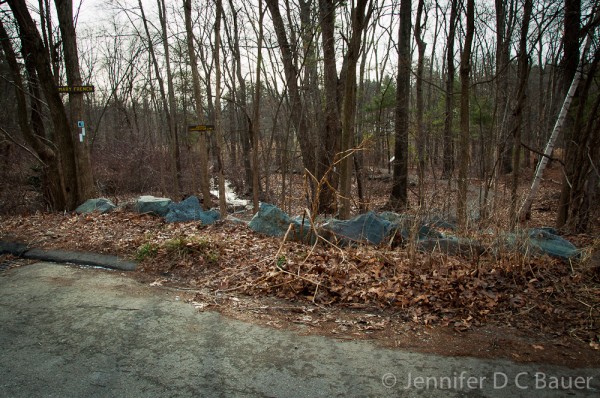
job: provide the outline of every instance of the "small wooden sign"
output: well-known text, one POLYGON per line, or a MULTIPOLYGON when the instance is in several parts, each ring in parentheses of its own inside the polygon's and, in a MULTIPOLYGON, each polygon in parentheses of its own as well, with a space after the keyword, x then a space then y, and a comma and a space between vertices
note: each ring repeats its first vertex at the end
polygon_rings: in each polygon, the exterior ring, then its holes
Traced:
POLYGON ((214 131, 214 125, 190 125, 192 126, 188 126, 188 131, 197 131, 201 132, 210 131, 214 131))
POLYGON ((88 93, 96 91, 93 85, 86 85, 84 86, 58 86, 58 92, 61 93, 88 93))

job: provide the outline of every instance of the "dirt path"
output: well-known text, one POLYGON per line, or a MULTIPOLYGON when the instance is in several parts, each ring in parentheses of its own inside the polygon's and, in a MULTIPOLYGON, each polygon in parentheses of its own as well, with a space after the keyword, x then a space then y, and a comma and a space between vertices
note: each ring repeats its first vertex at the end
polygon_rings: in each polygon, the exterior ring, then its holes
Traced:
POLYGON ((557 397, 566 395, 587 397, 598 396, 600 389, 600 369, 575 369, 545 364, 518 364, 505 360, 487 360, 464 357, 446 357, 378 347, 366 341, 344 341, 320 336, 302 336, 295 332, 263 327, 250 323, 233 320, 211 311, 200 312, 193 306, 183 302, 178 292, 142 284, 118 273, 43 263, 0 271, 0 366, 3 374, 0 380, 0 396, 274 396, 281 397, 310 396, 426 396, 435 397, 470 396, 511 397, 526 396, 557 397))

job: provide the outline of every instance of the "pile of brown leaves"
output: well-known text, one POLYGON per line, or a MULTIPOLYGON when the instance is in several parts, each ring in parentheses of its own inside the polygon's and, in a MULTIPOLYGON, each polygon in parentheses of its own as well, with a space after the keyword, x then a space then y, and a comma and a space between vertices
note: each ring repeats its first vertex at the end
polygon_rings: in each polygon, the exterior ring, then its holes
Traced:
POLYGON ((167 224, 161 219, 120 210, 106 215, 38 214, 27 216, 2 217, 0 229, 0 239, 26 241, 30 246, 111 253, 138 260, 140 264, 138 271, 158 281, 190 287, 204 287, 216 292, 240 292, 250 295, 267 295, 324 306, 385 309, 408 321, 423 325, 442 325, 464 330, 486 323, 509 325, 526 330, 536 330, 550 336, 570 336, 597 345, 600 325, 600 285, 597 270, 585 262, 578 264, 566 264, 550 258, 526 258, 516 252, 484 256, 474 260, 434 253, 420 253, 409 247, 391 249, 383 247, 361 246, 341 249, 332 245, 320 244, 314 247, 257 234, 241 224, 222 222, 209 226, 192 223, 167 224))

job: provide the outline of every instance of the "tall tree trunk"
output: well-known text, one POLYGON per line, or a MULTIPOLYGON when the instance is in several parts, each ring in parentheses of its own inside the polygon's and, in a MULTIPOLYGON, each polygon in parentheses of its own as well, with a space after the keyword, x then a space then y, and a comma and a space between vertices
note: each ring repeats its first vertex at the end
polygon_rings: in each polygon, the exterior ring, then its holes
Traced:
MULTIPOLYGON (((319 28, 313 19, 315 13, 313 7, 315 0, 299 0, 300 24, 300 38, 302 45, 303 71, 303 80, 300 85, 305 88, 303 96, 304 102, 304 112, 308 117, 309 140, 314 144, 313 153, 314 158, 318 157, 319 137, 320 130, 325 124, 325 119, 323 109, 323 100, 321 86, 322 75, 319 71, 319 64, 320 56, 317 55, 319 28)), ((288 5, 287 10, 288 24, 292 22, 291 10, 288 5)), ((290 33, 292 40, 296 40, 293 28, 290 33)), ((296 54, 295 61, 296 69, 298 62, 298 54, 296 54)))
MULTIPOLYGON (((44 138, 43 134, 40 135, 36 134, 35 127, 36 122, 34 120, 30 123, 28 119, 27 102, 25 95, 26 91, 21 75, 21 71, 13 48, 11 44, 10 38, 0 19, 0 41, 8 65, 11 73, 11 77, 15 88, 15 94, 17 105, 17 120, 22 134, 26 141, 31 147, 40 161, 43 168, 42 181, 42 188, 44 197, 49 206, 53 209, 63 209, 65 197, 64 184, 59 167, 59 158, 54 150, 44 138)), ((35 112, 32 112, 32 118, 38 117, 35 112)), ((34 83, 30 81, 30 86, 34 83)), ((35 101, 36 97, 31 100, 35 101)))
POLYGON ((317 174, 316 176, 320 183, 318 205, 318 213, 334 214, 336 210, 336 192, 338 177, 333 166, 337 159, 336 155, 339 151, 342 128, 340 116, 340 101, 336 62, 335 39, 334 35, 336 10, 334 0, 319 0, 320 23, 323 52, 323 70, 324 102, 325 123, 321 132, 320 154, 318 155, 317 174))
POLYGON ((562 129, 580 81, 582 76, 582 70, 586 55, 591 45, 594 30, 590 29, 585 41, 577 69, 565 98, 553 129, 545 148, 543 156, 538 164, 532 184, 527 196, 519 212, 519 217, 521 221, 530 219, 531 215, 531 207, 536 196, 542 179, 543 173, 554 148, 554 145, 559 134, 562 129))
MULTIPOLYGON (((564 49, 562 64, 562 92, 566 94, 568 81, 571 81, 576 72, 577 64, 579 57, 579 37, 581 21, 581 0, 565 0, 565 7, 564 24, 565 32, 563 41, 564 49)), ((574 123, 574 111, 568 113, 563 127, 566 145, 565 150, 565 161, 566 169, 562 181, 561 194, 557 219, 556 223, 560 228, 567 222, 569 210, 569 202, 571 194, 571 184, 567 177, 572 175, 576 166, 574 163, 578 149, 578 134, 575 134, 574 123)), ((574 110, 580 107, 579 93, 576 89, 573 100, 574 110)))
MULTIPOLYGON (((82 93, 69 93, 70 129, 71 136, 74 143, 77 172, 78 201, 81 202, 93 197, 95 192, 89 149, 89 141, 87 137, 83 137, 79 140, 79 132, 78 121, 84 121, 84 106, 82 93)), ((67 82, 68 86, 82 86, 82 80, 80 72, 79 59, 76 38, 76 34, 73 19, 73 7, 72 0, 55 0, 61 34, 67 82)))
POLYGON ((216 147, 217 165, 219 200, 219 205, 221 218, 227 217, 227 208, 225 188, 224 165, 222 152, 224 144, 222 127, 221 106, 221 69, 220 58, 221 36, 220 29, 223 10, 222 5, 222 0, 216 0, 216 13, 214 29, 215 39, 213 59, 215 63, 215 100, 214 104, 215 122, 215 130, 217 142, 216 147))
MULTIPOLYGON (((160 97, 160 101, 162 108, 167 120, 168 128, 171 126, 171 120, 170 109, 164 85, 164 81, 161 74, 155 51, 152 37, 149 30, 148 23, 141 0, 138 0, 138 4, 140 11, 144 28, 146 34, 148 50, 154 70, 158 84, 160 97)), ((174 156, 169 156, 172 163, 172 184, 176 184, 176 169, 174 160, 174 156)), ((167 138, 170 145, 170 150, 173 151, 171 129, 168 130, 167 138)), ((174 194, 174 186, 171 184, 171 194, 174 194)))
POLYGON ((533 7, 532 0, 525 0, 524 5, 520 38, 519 45, 518 66, 519 72, 519 82, 517 96, 517 103, 513 115, 514 121, 512 131, 512 135, 514 139, 514 148, 512 172, 511 200, 509 217, 511 226, 513 226, 517 220, 517 204, 518 198, 517 193, 519 182, 521 164, 520 163, 523 110, 525 104, 529 71, 529 66, 527 48, 527 43, 529 27, 533 7))
MULTIPOLYGON (((357 107, 358 111, 356 124, 358 129, 356 136, 356 141, 358 145, 362 144, 364 139, 363 132, 365 124, 365 114, 364 109, 366 100, 365 77, 365 71, 367 59, 367 50, 364 48, 361 58, 361 63, 359 69, 359 85, 357 91, 357 107)), ((363 151, 358 151, 354 156, 354 164, 356 179, 358 200, 359 202, 359 212, 363 213, 367 211, 367 207, 365 195, 364 172, 364 156, 363 151)), ((365 46, 367 45, 367 38, 369 33, 369 29, 365 29, 363 41, 365 46)))
POLYGON ((598 139, 600 138, 600 122, 598 117, 600 108, 600 96, 598 96, 591 107, 587 107, 588 99, 592 97, 591 92, 600 61, 600 49, 597 48, 594 58, 586 72, 587 77, 579 88, 581 92, 576 114, 573 130, 577 132, 573 138, 572 148, 566 159, 565 166, 565 173, 561 198, 557 227, 566 227, 573 232, 585 232, 589 222, 590 193, 595 189, 591 175, 596 172, 594 164, 595 160, 593 155, 599 151, 598 139), (564 200, 565 190, 569 196, 564 200))
POLYGON ((447 74, 445 100, 445 112, 443 142, 443 165, 442 176, 446 179, 450 179, 454 171, 454 142, 453 131, 454 109, 454 81, 455 77, 454 54, 454 45, 456 30, 458 7, 458 0, 451 0, 451 9, 449 23, 449 30, 447 40, 447 74))
POLYGON ((459 149, 458 190, 457 211, 457 216, 459 224, 463 230, 467 225, 467 212, 468 204, 467 200, 468 186, 468 174, 470 158, 470 112, 469 107, 471 59, 471 48, 475 29, 474 20, 474 0, 467 0, 466 13, 466 32, 461 59, 460 73, 461 83, 460 122, 459 149))
POLYGON ((173 184, 173 192, 177 198, 182 191, 181 159, 179 141, 179 134, 177 128, 176 118, 177 112, 173 80, 173 76, 170 63, 171 63, 167 29, 167 13, 164 0, 157 0, 158 12, 161 28, 161 33, 164 52, 167 80, 168 108, 168 112, 166 113, 169 133, 170 143, 173 184))
POLYGON ((395 142, 393 168, 393 183, 389 202, 389 206, 392 210, 399 211, 406 209, 408 205, 408 141, 409 119, 410 87, 411 65, 410 43, 411 21, 411 0, 401 0, 400 7, 400 23, 398 35, 398 66, 396 99, 395 118, 395 142))
POLYGON ((18 24, 20 34, 23 57, 31 60, 35 68, 49 110, 54 132, 54 142, 59 158, 60 171, 64 185, 64 196, 61 201, 57 198, 55 210, 73 210, 79 203, 77 169, 74 143, 71 134, 70 126, 63 103, 57 88, 54 77, 51 71, 51 62, 48 55, 48 51, 45 47, 36 26, 29 13, 27 3, 23 0, 9 0, 8 3, 18 24))
POLYGON ((341 77, 343 84, 342 113, 342 130, 341 155, 345 157, 340 162, 340 202, 339 217, 343 219, 349 218, 351 210, 351 186, 354 154, 350 153, 354 145, 355 137, 356 101, 357 82, 356 79, 357 65, 360 55, 361 47, 362 33, 371 14, 371 7, 365 16, 367 0, 358 0, 356 6, 351 9, 352 32, 347 51, 344 58, 341 77))
POLYGON ((258 213, 259 207, 259 158, 258 153, 259 149, 260 127, 260 112, 261 90, 261 78, 262 56, 263 27, 264 15, 263 4, 262 0, 259 0, 258 4, 259 10, 259 26, 258 39, 257 60, 253 110, 252 137, 252 181, 253 203, 253 211, 258 213))
POLYGON ((507 132, 509 105, 508 94, 509 72, 510 66, 509 61, 512 27, 514 16, 514 1, 495 0, 496 16, 496 95, 495 111, 496 117, 495 125, 499 142, 499 147, 500 169, 502 174, 506 174, 511 173, 513 164, 512 159, 514 144, 514 137, 507 132))
POLYGON ((42 29, 42 34, 43 42, 50 60, 52 73, 54 77, 54 83, 58 86, 60 82, 60 64, 59 45, 55 44, 53 35, 54 29, 52 22, 52 13, 50 9, 50 0, 38 0, 40 16, 40 25, 42 29))
MULTIPOLYGON (((235 0, 229 0, 232 17, 233 27, 232 31, 233 37, 228 32, 229 46, 232 52, 232 56, 234 60, 234 67, 236 76, 239 83, 239 95, 237 100, 237 104, 244 114, 240 119, 241 125, 239 126, 243 155, 243 160, 245 175, 244 185, 247 193, 253 191, 253 156, 252 152, 253 142, 253 127, 250 121, 250 113, 247 102, 247 90, 246 83, 242 74, 241 52, 239 42, 238 12, 235 7, 235 0)), ((234 92, 237 90, 234 86, 234 92)))
POLYGON ((426 45, 423 39, 422 27, 426 22, 426 16, 423 18, 424 10, 424 0, 419 0, 417 8, 417 14, 415 26, 415 39, 417 44, 418 56, 416 78, 416 129, 417 164, 418 186, 418 198, 419 206, 423 205, 424 195, 424 180, 426 163, 425 158, 425 146, 424 113, 423 80, 424 70, 424 61, 426 45))
MULTIPOLYGON (((200 123, 205 120, 202 106, 202 93, 197 63, 197 59, 194 44, 194 36, 191 15, 192 8, 191 4, 191 0, 184 0, 184 5, 185 21, 187 37, 187 46, 192 74, 193 89, 197 122, 200 123)), ((208 150, 206 136, 206 132, 199 132, 198 142, 199 152, 199 173, 200 189, 203 200, 203 208, 208 209, 212 206, 212 200, 210 194, 210 188, 208 166, 208 150)))

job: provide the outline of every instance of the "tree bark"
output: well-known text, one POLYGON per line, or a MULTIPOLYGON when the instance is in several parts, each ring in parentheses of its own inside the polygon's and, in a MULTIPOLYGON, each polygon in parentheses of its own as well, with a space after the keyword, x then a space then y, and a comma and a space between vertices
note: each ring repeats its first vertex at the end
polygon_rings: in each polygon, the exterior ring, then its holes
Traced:
POLYGON ((35 24, 28 11, 27 4, 24 0, 9 0, 8 2, 19 27, 23 56, 30 59, 35 66, 36 72, 50 112, 50 117, 54 132, 54 140, 59 158, 60 170, 64 184, 64 200, 57 200, 55 210, 73 210, 79 204, 77 168, 74 143, 71 135, 70 125, 51 70, 51 61, 35 24))
POLYGON ((157 0, 158 11, 161 28, 161 34, 164 52, 167 80, 168 112, 166 113, 168 124, 170 142, 173 182, 173 194, 177 197, 181 194, 182 190, 181 173, 181 160, 179 142, 179 136, 177 128, 176 117, 177 112, 173 80, 173 76, 170 63, 171 61, 167 30, 167 17, 165 4, 164 0, 157 0))
POLYGON ((216 147, 217 165, 219 200, 219 205, 221 218, 227 217, 227 208, 225 188, 224 165, 222 157, 222 150, 224 143, 222 127, 221 104, 221 69, 220 58, 221 36, 220 29, 223 10, 222 5, 222 0, 216 0, 216 12, 214 30, 215 40, 213 57, 215 62, 215 101, 214 105, 215 121, 215 132, 217 140, 216 147))
POLYGON ((408 141, 409 119, 410 87, 411 64, 410 43, 411 21, 411 0, 401 0, 400 7, 400 24, 398 34, 398 66, 396 99, 395 118, 395 142, 393 168, 393 183, 388 207, 395 211, 402 211, 408 207, 408 141))
POLYGON ((342 128, 340 113, 340 100, 336 59, 334 30, 335 26, 335 6, 333 0, 319 0, 319 11, 323 53, 323 74, 325 123, 320 134, 320 142, 316 177, 319 181, 318 213, 334 214, 336 210, 336 190, 339 178, 333 164, 339 159, 336 155, 340 149, 340 139, 342 128))
POLYGON ((447 60, 447 72, 445 102, 445 112, 443 142, 443 165, 442 176, 446 179, 450 179, 454 171, 455 166, 454 159, 454 139, 453 135, 454 107, 454 81, 455 77, 454 54, 454 45, 456 30, 458 7, 458 0, 450 0, 451 11, 449 21, 449 30, 447 40, 447 50, 446 54, 447 60))
POLYGON ((519 82, 517 96, 517 103, 513 113, 514 122, 511 135, 514 139, 514 149, 512 171, 511 200, 509 215, 511 227, 517 222, 517 213, 518 189, 520 173, 521 148, 523 109, 525 105, 529 70, 527 43, 529 27, 533 7, 532 0, 525 0, 524 5, 520 38, 519 43, 518 68, 519 70, 519 82))
POLYGON ((469 107, 471 59, 471 48, 475 29, 474 20, 474 0, 467 0, 466 13, 466 33, 461 56, 460 76, 461 80, 460 123, 459 148, 458 192, 457 209, 457 216, 459 225, 464 229, 467 225, 467 211, 468 173, 470 158, 470 111, 469 107))
MULTIPOLYGON (((34 133, 34 122, 30 123, 28 119, 27 102, 25 95, 26 90, 23 81, 17 59, 9 37, 0 19, 0 40, 5 57, 10 70, 14 86, 18 112, 17 117, 18 124, 22 134, 28 144, 33 150, 41 162, 43 170, 42 177, 42 189, 44 198, 52 210, 64 208, 65 195, 64 184, 59 166, 59 159, 57 154, 51 146, 39 136, 34 133)), ((39 116, 32 112, 32 118, 39 116)))
MULTIPOLYGON (((239 95, 237 99, 237 105, 243 111, 243 116, 239 118, 241 126, 239 126, 245 175, 244 184, 246 193, 253 191, 253 151, 253 128, 250 118, 250 112, 247 101, 247 90, 246 83, 242 74, 241 52, 239 42, 238 12, 235 8, 235 0, 229 0, 229 3, 232 15, 233 28, 231 33, 227 33, 234 63, 235 74, 239 83, 239 95)), ((259 28, 263 27, 259 23, 259 28)), ((237 91, 236 87, 233 92, 237 91)))
POLYGON ((519 212, 519 219, 523 221, 531 218, 531 207, 540 185, 543 173, 554 148, 556 140, 562 129, 574 96, 582 76, 582 68, 585 61, 585 56, 591 45, 593 33, 593 29, 590 29, 586 38, 576 72, 571 83, 570 87, 564 100, 559 114, 549 139, 546 145, 543 156, 538 164, 532 184, 527 196, 519 212))
MULTIPOLYGON (((95 193, 91 163, 88 137, 79 138, 79 132, 78 121, 84 121, 84 112, 83 93, 69 93, 70 129, 72 139, 74 144, 77 172, 78 201, 82 202, 93 197, 95 193)), ((61 35, 67 82, 68 86, 78 86, 82 85, 82 80, 80 72, 79 59, 76 38, 76 34, 73 19, 73 7, 72 0, 55 0, 61 35)))
POLYGON ((263 26, 264 18, 263 1, 259 0, 258 4, 259 10, 259 26, 258 39, 257 60, 255 86, 253 110, 252 137, 252 181, 253 203, 253 211, 256 213, 259 209, 259 165, 259 156, 258 156, 260 132, 260 112, 261 90, 261 78, 262 56, 263 26))
MULTIPOLYGON (((563 22, 565 30, 564 39, 563 37, 564 48, 562 64, 562 92, 565 94, 568 88, 567 84, 572 80, 576 72, 577 64, 579 57, 579 37, 581 21, 581 0, 565 0, 565 13, 563 22)), ((578 152, 579 138, 574 125, 574 111, 568 113, 563 127, 565 139, 565 161, 566 169, 562 181, 562 186, 557 219, 556 223, 560 228, 566 223, 569 216, 569 203, 571 195, 571 184, 568 177, 574 174, 576 153, 578 152)), ((573 100, 573 109, 577 109, 582 106, 578 90, 576 89, 573 100)), ((581 99, 585 102, 585 97, 581 99)))
POLYGON ((353 7, 351 11, 352 31, 342 70, 343 88, 344 88, 342 102, 342 138, 340 155, 344 156, 340 163, 340 199, 339 218, 346 219, 350 217, 351 207, 351 198, 352 192, 351 187, 353 164, 355 155, 350 153, 354 145, 355 137, 356 102, 357 81, 356 80, 357 65, 360 57, 362 33, 370 17, 372 8, 370 7, 365 15, 367 0, 358 0, 356 7, 353 7))
POLYGON ((424 113, 423 78, 424 72, 424 61, 426 45, 423 39, 422 29, 427 17, 423 17, 424 11, 424 0, 419 0, 417 8, 417 14, 415 28, 415 38, 417 47, 418 56, 416 78, 416 129, 417 164, 418 186, 418 200, 419 206, 423 205, 424 195, 424 191, 425 169, 426 165, 425 156, 425 146, 424 113))
MULTIPOLYGON (((187 46, 192 73, 193 91, 194 94, 196 117, 199 124, 205 119, 202 106, 202 94, 196 54, 194 46, 194 36, 191 15, 192 9, 191 0, 184 0, 184 9, 187 38, 187 46)), ((208 150, 206 136, 206 132, 199 132, 198 145, 200 153, 199 158, 200 189, 203 200, 203 209, 209 209, 212 205, 212 201, 210 193, 210 188, 208 166, 208 150)))
POLYGON ((513 165, 512 157, 515 144, 512 134, 507 133, 509 106, 508 94, 509 70, 509 55, 511 40, 511 34, 514 17, 514 1, 495 0, 496 18, 496 100, 495 107, 497 136, 499 141, 499 147, 500 169, 502 174, 507 174, 511 173, 513 165))

